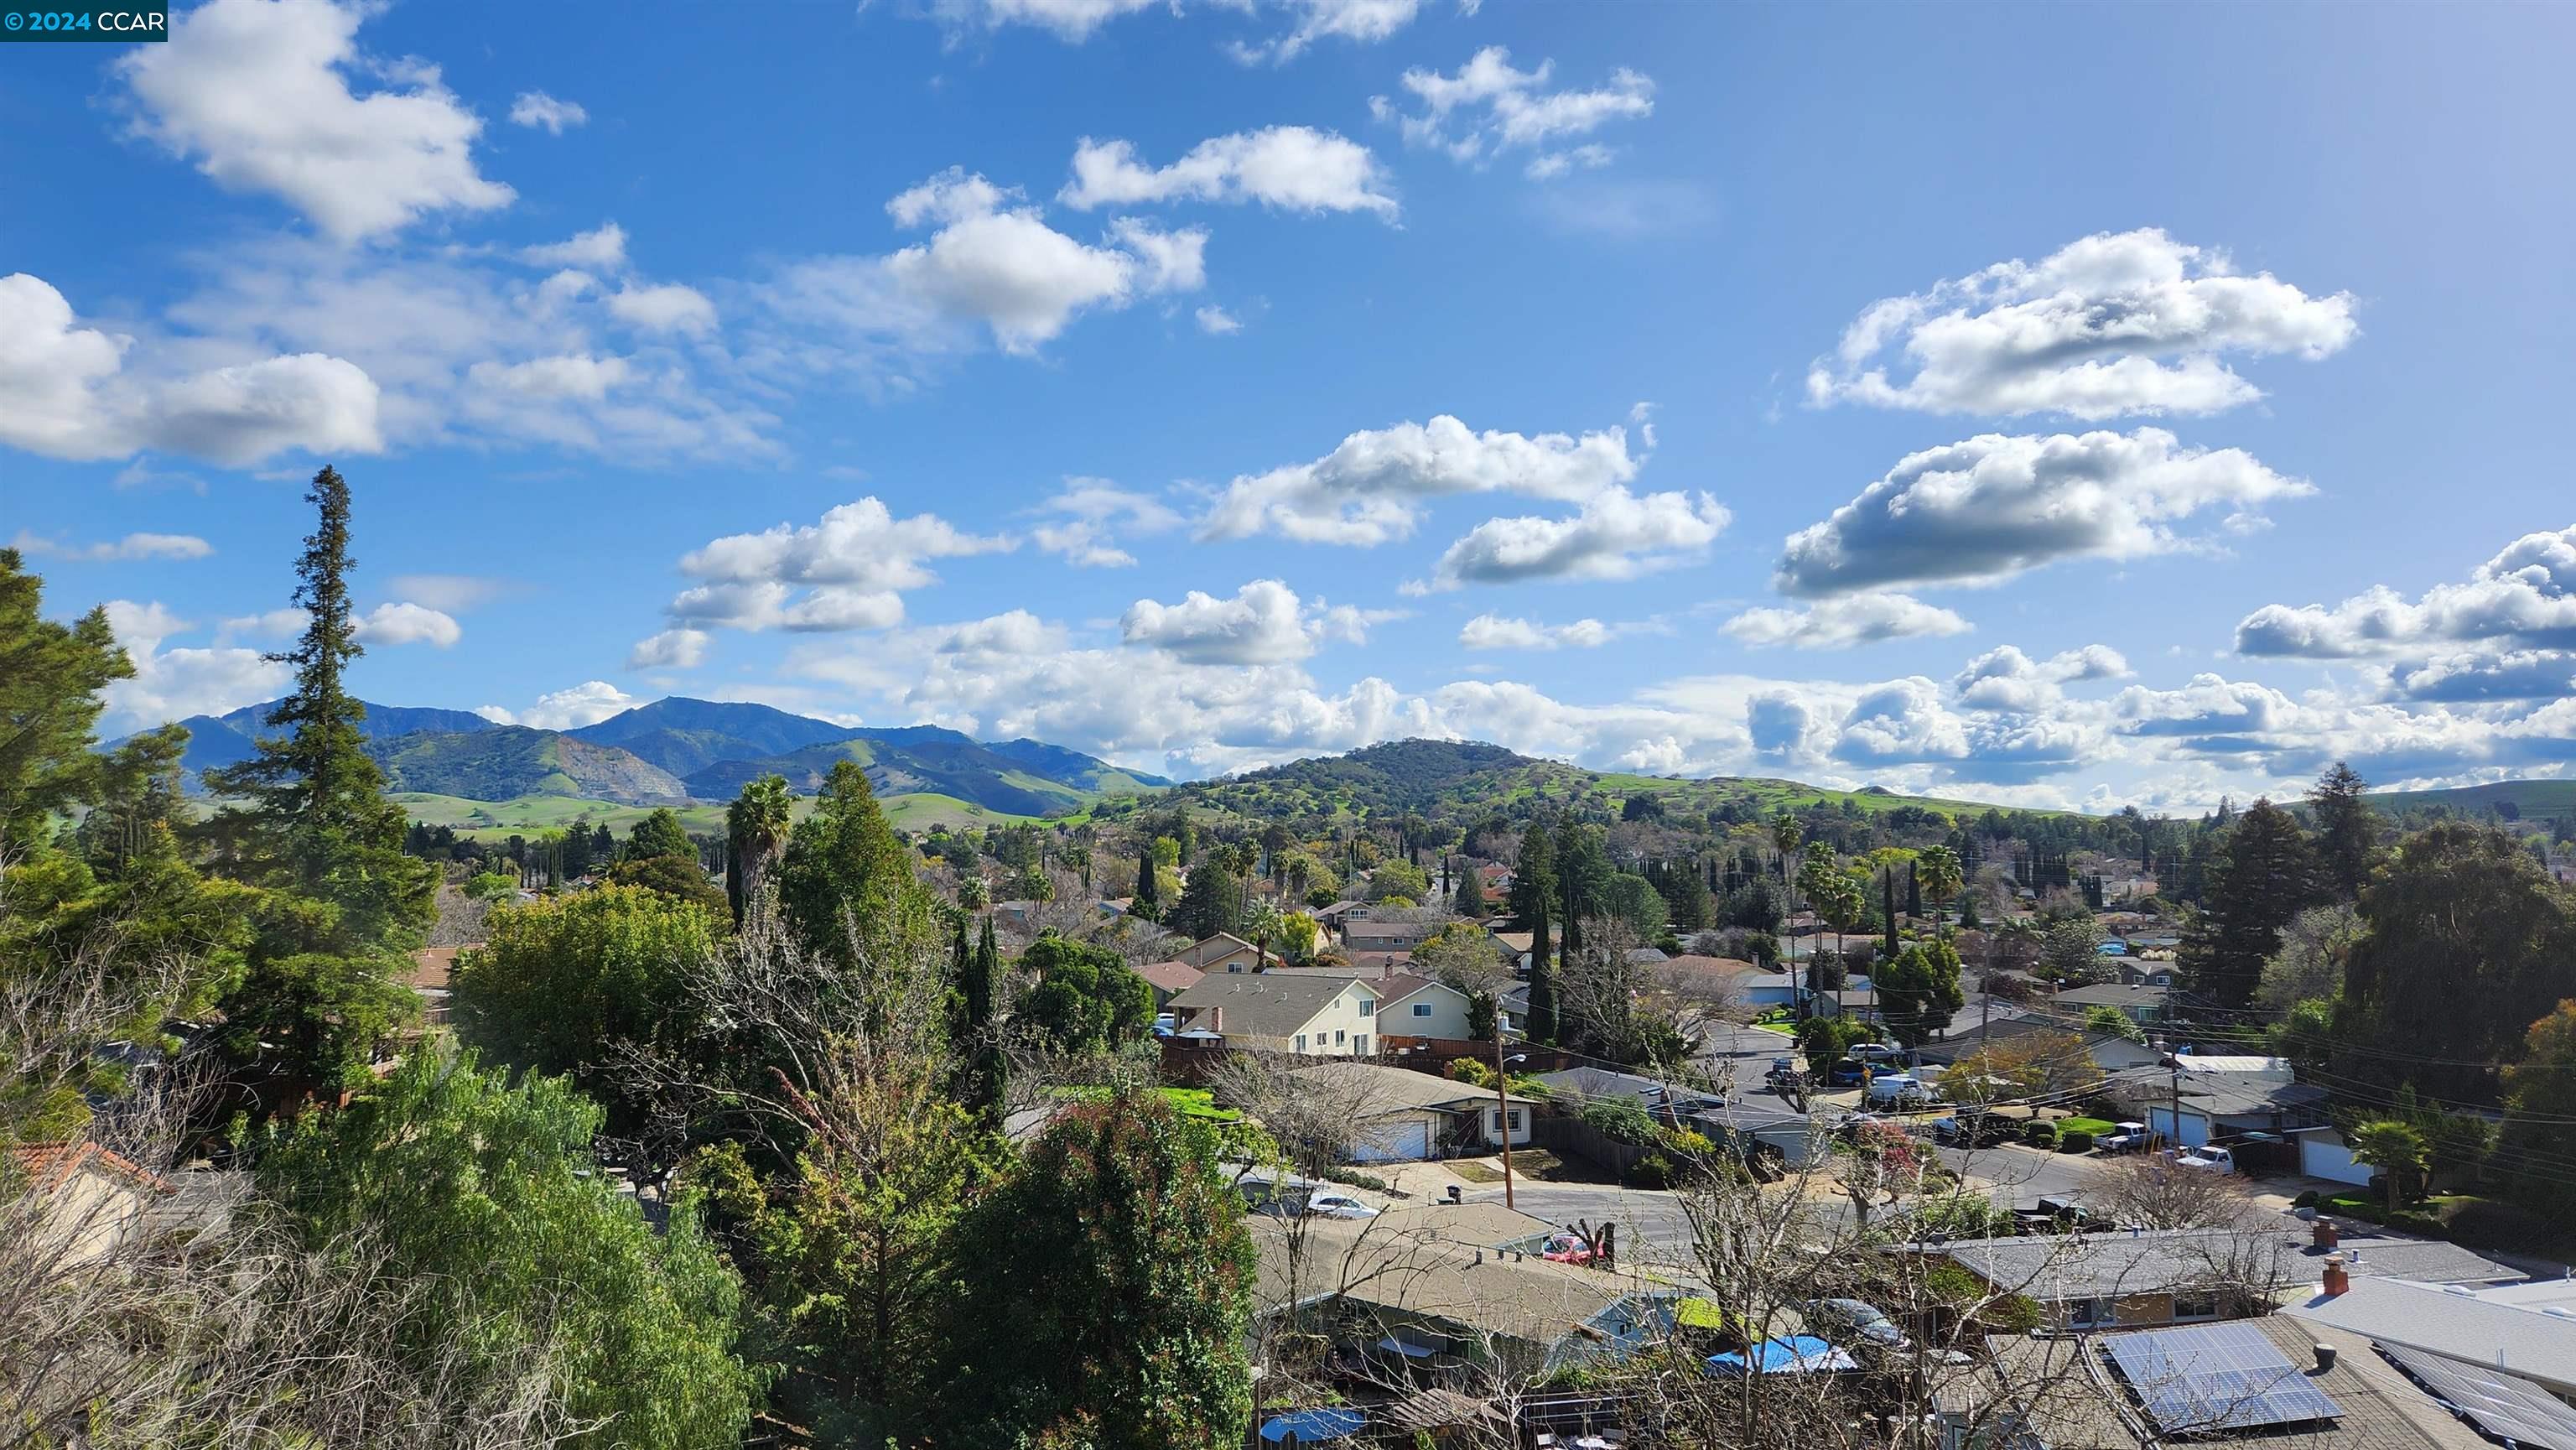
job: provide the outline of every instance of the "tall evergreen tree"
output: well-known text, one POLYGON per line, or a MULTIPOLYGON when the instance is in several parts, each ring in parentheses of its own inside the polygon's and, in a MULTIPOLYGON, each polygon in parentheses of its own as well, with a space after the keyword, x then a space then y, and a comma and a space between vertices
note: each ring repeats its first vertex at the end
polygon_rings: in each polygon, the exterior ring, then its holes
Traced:
POLYGON ((2309 843, 2294 816, 2264 799, 2258 799, 2229 828, 2207 867, 2203 909, 2186 928, 2177 959, 2191 986, 2223 1008, 2244 1008, 2252 1002, 2264 962, 2279 949, 2281 928, 2318 897, 2316 865, 2309 843))
POLYGON ((1885 956, 1892 961, 1900 952, 1899 918, 1897 913, 1892 866, 1882 865, 1882 901, 1885 920, 1885 956))
POLYGON ((2338 761, 2322 774, 2306 798, 2317 828, 2316 849, 2322 882, 2342 901, 2356 900, 2366 884, 2378 849, 2378 820, 2366 798, 2367 782, 2345 762, 2338 761))
POLYGON ((1139 847, 1138 878, 1132 902, 1136 915, 1148 921, 1160 919, 1158 868, 1151 839, 1143 842, 1139 847))
POLYGON ((435 913, 436 867, 404 854, 405 815, 382 795, 382 775, 363 747, 364 706, 345 688, 344 670, 364 652, 355 637, 350 585, 350 495, 345 479, 327 465, 316 474, 307 495, 318 517, 296 565, 295 603, 307 618, 296 646, 269 659, 295 666, 294 686, 263 719, 265 730, 249 760, 205 775, 210 792, 247 802, 222 813, 211 828, 236 875, 276 891, 261 921, 246 975, 224 1004, 226 1046, 238 1060, 267 1059, 267 1066, 316 1083, 361 1080, 377 1043, 417 1007, 400 977, 435 913))
POLYGON ((1544 821, 1533 821, 1523 834, 1514 883, 1509 894, 1509 903, 1513 918, 1523 926, 1529 926, 1548 915, 1556 889, 1554 844, 1544 821))

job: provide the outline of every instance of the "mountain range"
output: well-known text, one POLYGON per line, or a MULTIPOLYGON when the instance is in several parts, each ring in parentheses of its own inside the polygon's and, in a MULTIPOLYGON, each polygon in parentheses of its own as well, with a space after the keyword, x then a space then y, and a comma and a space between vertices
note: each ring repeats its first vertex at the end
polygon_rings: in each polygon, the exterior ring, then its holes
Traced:
MULTIPOLYGON (((847 758, 863 766, 881 799, 938 798, 1004 816, 1039 816, 1075 810, 1104 795, 1137 793, 1170 785, 1161 777, 1128 771, 1067 748, 1027 739, 983 743, 957 731, 931 726, 853 728, 760 705, 671 697, 577 728, 563 731, 494 723, 465 711, 368 704, 360 730, 391 791, 491 802, 558 796, 640 807, 729 800, 752 778, 779 773, 798 794, 815 793, 835 763, 847 758)), ((198 772, 247 759, 271 703, 180 721, 191 733, 183 764, 195 784, 198 772)))

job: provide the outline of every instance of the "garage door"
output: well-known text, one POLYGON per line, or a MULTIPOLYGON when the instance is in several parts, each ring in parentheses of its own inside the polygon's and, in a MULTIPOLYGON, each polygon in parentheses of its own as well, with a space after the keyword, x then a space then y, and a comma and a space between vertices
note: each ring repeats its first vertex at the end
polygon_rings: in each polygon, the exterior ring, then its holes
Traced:
POLYGON ((1428 1123, 1419 1117, 1383 1123, 1362 1138, 1356 1147, 1355 1158, 1361 1162, 1419 1161, 1430 1157, 1430 1133, 1428 1123))

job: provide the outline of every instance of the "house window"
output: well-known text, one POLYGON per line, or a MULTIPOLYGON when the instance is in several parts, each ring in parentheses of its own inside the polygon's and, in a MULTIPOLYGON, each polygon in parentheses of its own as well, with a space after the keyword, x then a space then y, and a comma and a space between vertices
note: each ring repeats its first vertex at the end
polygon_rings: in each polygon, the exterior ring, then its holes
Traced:
POLYGON ((2173 1300, 2173 1317, 2176 1322, 2213 1320, 2219 1317, 2219 1299, 2215 1292, 2176 1293, 2173 1300))
POLYGON ((1374 1000, 1364 999, 1359 1002, 1359 1015, 1364 1018, 1373 1017, 1376 1004, 1374 1000))
POLYGON ((1307 1050, 1308 1039, 1305 1034, 1297 1034, 1294 1039, 1294 1052, 1303 1053, 1307 1050))
POLYGON ((2096 1296, 2072 1301, 2069 1306, 2069 1319, 2072 1326, 2080 1329, 2104 1326, 2116 1322, 2116 1302, 2108 1296, 2096 1296))
POLYGON ((1428 1003, 1416 1003, 1411 1006, 1411 1015, 1417 1018, 1427 1018, 1433 1015, 1433 1006, 1428 1003))
POLYGON ((1366 1034, 1361 1034, 1354 1039, 1354 1051, 1356 1055, 1365 1056, 1370 1053, 1370 1037, 1366 1034))
POLYGON ((1334 1034, 1334 1045, 1345 1045, 1346 1035, 1344 1030, 1337 1029, 1334 1034))

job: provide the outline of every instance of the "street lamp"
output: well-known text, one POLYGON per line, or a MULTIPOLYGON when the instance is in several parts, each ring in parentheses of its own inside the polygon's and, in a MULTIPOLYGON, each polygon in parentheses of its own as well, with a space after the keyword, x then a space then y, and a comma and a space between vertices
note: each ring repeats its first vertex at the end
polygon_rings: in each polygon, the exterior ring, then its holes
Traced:
POLYGON ((1527 1055, 1517 1054, 1506 1058, 1503 1053, 1503 1042, 1497 1013, 1495 1049, 1497 1104, 1497 1129, 1502 1145, 1502 1160, 1507 1209, 1515 1206, 1511 1152, 1512 1131, 1510 1126, 1507 1086, 1509 1064, 1527 1062, 1527 1055))

